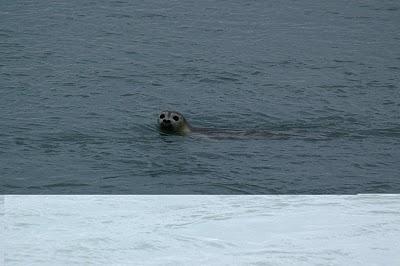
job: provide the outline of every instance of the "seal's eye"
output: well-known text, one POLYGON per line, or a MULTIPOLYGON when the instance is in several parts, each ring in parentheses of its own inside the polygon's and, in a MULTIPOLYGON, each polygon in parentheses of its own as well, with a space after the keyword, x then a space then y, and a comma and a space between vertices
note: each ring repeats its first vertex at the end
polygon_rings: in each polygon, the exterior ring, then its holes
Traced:
POLYGON ((179 119, 179 117, 177 116, 173 116, 173 119, 176 121, 180 120, 179 119))
POLYGON ((162 119, 166 116, 163 114, 162 114, 160 115, 160 119, 162 119))

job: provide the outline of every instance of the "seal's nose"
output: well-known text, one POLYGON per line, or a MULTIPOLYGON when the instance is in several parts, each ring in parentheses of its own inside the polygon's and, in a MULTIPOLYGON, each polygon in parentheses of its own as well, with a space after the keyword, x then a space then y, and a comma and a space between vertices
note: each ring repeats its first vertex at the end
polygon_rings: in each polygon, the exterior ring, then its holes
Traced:
POLYGON ((164 119, 163 122, 164 123, 168 124, 172 122, 169 120, 164 119))

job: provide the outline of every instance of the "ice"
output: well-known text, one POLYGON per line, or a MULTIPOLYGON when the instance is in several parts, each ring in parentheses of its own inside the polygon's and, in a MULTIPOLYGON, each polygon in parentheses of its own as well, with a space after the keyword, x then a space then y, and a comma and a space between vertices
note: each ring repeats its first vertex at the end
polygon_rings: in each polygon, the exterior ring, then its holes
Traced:
POLYGON ((5 265, 86 265, 90 264, 101 265, 399 265, 400 257, 400 195, 301 196, 282 196, 5 196, 3 221, 5 228, 5 265))

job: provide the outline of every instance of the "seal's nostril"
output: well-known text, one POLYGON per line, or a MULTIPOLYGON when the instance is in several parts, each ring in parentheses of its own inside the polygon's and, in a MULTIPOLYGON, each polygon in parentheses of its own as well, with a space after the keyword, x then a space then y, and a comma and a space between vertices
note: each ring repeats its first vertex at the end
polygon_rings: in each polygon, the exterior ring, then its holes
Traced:
POLYGON ((166 120, 166 123, 171 123, 171 121, 170 120, 166 120))

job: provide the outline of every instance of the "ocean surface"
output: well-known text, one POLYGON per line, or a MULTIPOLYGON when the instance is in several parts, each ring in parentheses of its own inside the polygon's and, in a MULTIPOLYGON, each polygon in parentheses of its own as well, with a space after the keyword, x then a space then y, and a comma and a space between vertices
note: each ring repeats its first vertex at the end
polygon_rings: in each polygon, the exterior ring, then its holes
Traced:
POLYGON ((398 265, 400 258, 400 195, 324 195, 320 196, 298 195, 265 195, 261 196, 245 195, 213 195, 205 196, 193 195, 165 196, 133 195, 72 195, 13 196, 0 198, 0 232, 4 241, 0 257, 6 266, 45 265, 217 265, 252 265, 267 266, 296 265, 301 266, 318 265, 341 266, 345 265, 360 266, 398 265))
POLYGON ((0 4, 0 194, 13 194, 292 194, 400 193, 400 1, 206 1, 20 1, 2 0, 0 4), (266 131, 288 134, 286 139, 260 138, 210 138, 206 136, 160 136, 155 124, 161 110, 175 110, 183 113, 193 126, 223 129, 266 131))

